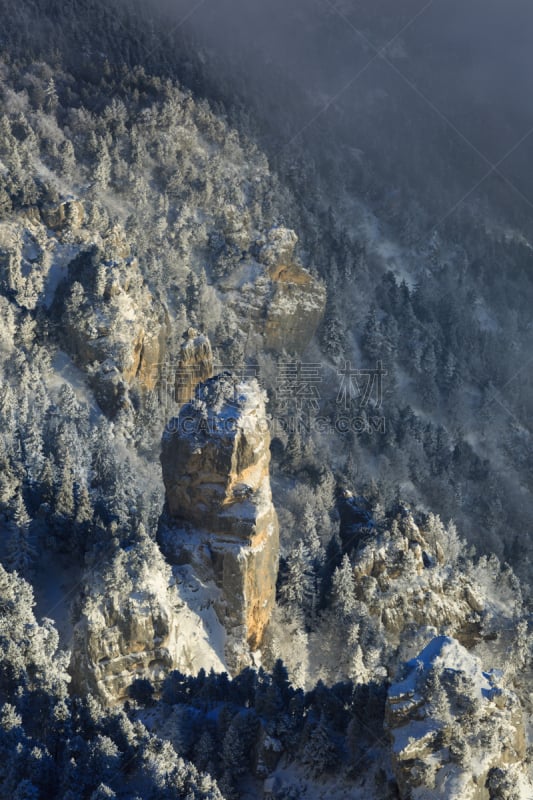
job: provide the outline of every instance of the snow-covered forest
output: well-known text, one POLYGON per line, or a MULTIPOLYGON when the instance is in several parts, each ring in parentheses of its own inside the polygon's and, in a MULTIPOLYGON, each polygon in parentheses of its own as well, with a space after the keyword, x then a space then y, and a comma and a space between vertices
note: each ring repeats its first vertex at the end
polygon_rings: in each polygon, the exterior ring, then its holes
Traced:
MULTIPOLYGON (((416 159, 400 127, 396 150, 384 134, 393 118, 381 101, 393 91, 388 82, 360 90, 358 124, 342 102, 313 126, 318 94, 331 92, 332 74, 347 78, 346 49, 337 47, 335 14, 291 8, 285 27, 318 42, 330 64, 311 93, 298 76, 306 62, 296 38, 294 57, 270 64, 256 41, 256 62, 245 68, 254 40, 237 52, 214 43, 201 24, 180 24, 161 4, 3 0, 0 63, 0 752, 0 796, 26 800, 162 800, 166 798, 313 798, 526 800, 531 797, 531 521, 533 510, 530 371, 531 233, 524 207, 501 186, 453 207, 464 163, 439 129, 424 132, 425 145, 416 143, 417 110, 407 103, 416 159)), ((384 41, 394 13, 385 2, 380 17, 384 41)), ((211 19, 226 31, 224 2, 211 19)), ((350 20, 357 4, 346 2, 341 12, 350 20)))

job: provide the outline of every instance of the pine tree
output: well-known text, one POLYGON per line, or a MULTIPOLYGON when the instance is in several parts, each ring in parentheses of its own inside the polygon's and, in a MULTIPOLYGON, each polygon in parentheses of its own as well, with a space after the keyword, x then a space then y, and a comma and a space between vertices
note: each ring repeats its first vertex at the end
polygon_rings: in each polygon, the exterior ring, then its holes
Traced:
POLYGON ((302 463, 303 449, 300 431, 296 425, 295 429, 290 432, 285 453, 285 466, 292 471, 298 469, 302 463))
POLYGON ((304 510, 302 526, 304 537, 304 544, 314 568, 317 573, 322 567, 326 557, 324 548, 317 531, 316 517, 314 512, 310 503, 306 503, 304 510))
POLYGON ((73 485, 74 481, 70 461, 67 457, 62 467, 59 487, 55 499, 54 509, 56 517, 64 521, 72 519, 75 509, 73 485))
POLYGON ((54 78, 50 77, 47 84, 44 94, 45 94, 44 109, 48 114, 54 114, 59 104, 59 101, 56 89, 54 78))
POLYGON ((31 577, 37 555, 37 551, 30 527, 31 522, 20 489, 14 498, 13 515, 10 527, 10 535, 7 550, 7 563, 10 569, 17 572, 23 577, 27 579, 31 577))
POLYGON ((199 309, 200 297, 200 286, 199 281, 193 271, 190 271, 187 277, 185 294, 186 300, 186 307, 189 320, 193 323, 197 323, 197 314, 199 309))
POLYGON ((222 745, 222 761, 225 771, 229 772, 233 779, 234 779, 245 773, 251 743, 244 739, 242 725, 239 721, 238 715, 231 723, 224 737, 222 745))
POLYGON ((199 770, 212 774, 216 773, 215 765, 218 754, 215 741, 211 733, 206 729, 202 734, 195 747, 194 752, 194 762, 199 770))
POLYGON ((328 725, 323 715, 321 715, 319 722, 313 729, 303 752, 302 760, 309 768, 313 776, 320 777, 329 772, 339 763, 339 753, 334 741, 328 725))
POLYGON ((285 708, 287 707, 292 697, 294 691, 292 688, 287 669, 282 660, 280 659, 276 659, 272 672, 272 683, 279 691, 285 708))
POLYGON ((317 531, 316 528, 316 521, 314 512, 311 505, 308 501, 305 505, 304 510, 302 524, 303 532, 305 537, 312 538, 317 531))
POLYGON ((2 439, 0 436, 0 504, 7 504, 11 499, 18 481, 10 459, 8 457, 2 445, 2 439))
POLYGON ((304 543, 301 539, 293 548, 289 554, 287 560, 287 570, 285 580, 280 591, 282 602, 295 605, 302 608, 309 604, 313 595, 313 576, 309 554, 305 547, 304 543))
POLYGON ((110 491, 112 487, 116 470, 116 461, 114 453, 109 440, 112 436, 112 428, 103 418, 98 424, 94 434, 91 448, 92 452, 92 486, 99 487, 105 492, 110 491))
POLYGON ((353 568, 347 554, 345 554, 339 567, 335 570, 332 580, 332 596, 331 601, 333 607, 344 620, 352 618, 357 607, 357 603, 355 591, 355 584, 353 568))
POLYGON ((92 172, 93 182, 93 188, 95 195, 108 187, 111 177, 112 164, 108 147, 104 138, 100 138, 97 143, 96 162, 92 172))
POLYGON ((358 445, 356 437, 353 437, 349 444, 349 452, 343 467, 341 479, 341 486, 351 492, 353 492, 358 482, 359 476, 359 472, 357 462, 354 456, 354 451, 357 452, 358 445))
POLYGON ((44 461, 39 477, 39 482, 41 498, 41 501, 51 506, 53 501, 55 488, 55 466, 52 457, 48 456, 44 461))
POLYGON ((456 565, 460 555, 466 550, 466 544, 459 537, 455 523, 451 520, 445 529, 444 535, 441 544, 444 557, 446 563, 452 565, 456 565))
POLYGON ((381 327, 378 321, 374 305, 368 313, 364 329, 362 340, 362 346, 369 359, 376 360, 383 357, 385 352, 385 348, 383 336, 381 331, 381 327))
POLYGON ((328 302, 322 328, 322 345, 327 355, 335 362, 342 358, 345 352, 346 345, 345 328, 341 320, 340 312, 336 303, 333 299, 328 299, 328 302))
POLYGON ((40 424, 38 420, 37 416, 32 416, 28 421, 23 432, 21 439, 23 458, 28 474, 29 481, 33 483, 37 481, 44 462, 43 447, 43 441, 40 424))
POLYGON ((64 420, 71 422, 76 420, 79 412, 79 404, 73 390, 69 384, 64 383, 59 391, 58 406, 64 420))
POLYGON ((75 532, 75 538, 80 551, 83 553, 87 547, 87 537, 90 531, 91 523, 93 519, 94 511, 89 493, 86 486, 82 485, 77 494, 76 509, 74 520, 75 532))
POLYGON ((306 594, 303 609, 306 615, 306 621, 309 627, 314 627, 320 599, 320 591, 322 571, 326 560, 326 553, 317 531, 315 515, 310 503, 307 503, 304 509, 303 521, 304 549, 308 559, 309 566, 306 573, 308 584, 304 587, 306 594))
POLYGON ((0 388, 0 429, 10 433, 16 428, 16 399, 12 388, 7 384, 0 388))
POLYGON ((341 549, 337 535, 333 535, 329 541, 326 550, 326 556, 324 565, 321 572, 320 599, 320 607, 324 608, 329 601, 331 595, 333 574, 336 568, 341 562, 341 549))
POLYGON ((445 539, 445 528, 439 516, 432 513, 430 513, 426 524, 424 528, 425 537, 431 549, 431 553, 435 556, 438 552, 442 552, 442 544, 445 539))

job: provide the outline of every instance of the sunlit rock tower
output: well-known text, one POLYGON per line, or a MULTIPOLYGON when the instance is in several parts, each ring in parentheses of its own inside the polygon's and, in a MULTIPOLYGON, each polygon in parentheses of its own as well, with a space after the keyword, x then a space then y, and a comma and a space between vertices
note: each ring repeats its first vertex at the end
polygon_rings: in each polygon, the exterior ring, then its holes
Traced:
POLYGON ((191 563, 204 580, 213 579, 221 592, 217 610, 228 632, 227 658, 229 666, 237 668, 245 663, 249 653, 259 647, 274 604, 279 552, 278 521, 272 501, 269 474, 270 438, 263 394, 255 381, 241 383, 225 373, 209 380, 197 387, 195 400, 183 406, 178 416, 169 423, 163 437, 161 458, 170 524, 161 527, 160 544, 171 563, 191 563))

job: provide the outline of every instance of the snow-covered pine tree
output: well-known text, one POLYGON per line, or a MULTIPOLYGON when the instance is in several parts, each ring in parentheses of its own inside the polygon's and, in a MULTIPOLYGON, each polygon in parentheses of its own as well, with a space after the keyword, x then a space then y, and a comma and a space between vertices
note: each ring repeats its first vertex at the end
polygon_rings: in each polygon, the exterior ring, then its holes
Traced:
POLYGON ((26 579, 31 578, 37 556, 37 549, 31 529, 31 520, 26 508, 22 494, 19 488, 14 499, 7 550, 7 565, 10 569, 26 579))
POLYGON ((75 509, 74 492, 74 479, 70 460, 67 456, 62 466, 58 490, 56 494, 54 506, 54 512, 56 517, 60 521, 66 522, 71 520, 74 514, 75 509))
POLYGON ((336 302, 328 296, 327 308, 322 327, 321 335, 322 345, 328 356, 335 362, 342 358, 346 348, 346 340, 345 329, 341 321, 341 316, 336 302))
POLYGON ((355 584, 353 568, 347 553, 343 557, 340 565, 333 574, 332 582, 331 601, 332 607, 339 615, 341 619, 346 621, 352 618, 357 608, 357 601, 355 591, 355 584))
POLYGON ((372 361, 376 360, 383 356, 385 348, 384 340, 380 325, 377 316, 376 306, 372 306, 369 311, 366 320, 362 340, 362 346, 367 357, 372 361))
POLYGON ((314 776, 323 776, 335 768, 339 762, 339 753, 330 728, 324 716, 322 714, 319 721, 312 729, 307 743, 303 751, 302 758, 303 762, 314 776))
POLYGON ((301 539, 292 549, 287 558, 287 568, 285 578, 280 590, 280 595, 282 603, 289 605, 293 605, 304 610, 312 604, 314 595, 314 588, 313 571, 311 566, 309 553, 303 541, 301 539))

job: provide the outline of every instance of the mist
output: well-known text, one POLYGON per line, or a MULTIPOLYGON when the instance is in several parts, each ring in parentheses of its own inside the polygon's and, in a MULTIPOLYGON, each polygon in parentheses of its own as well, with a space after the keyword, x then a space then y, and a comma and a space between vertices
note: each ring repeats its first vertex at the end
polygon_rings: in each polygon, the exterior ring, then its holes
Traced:
POLYGON ((530 219, 533 185, 527 166, 533 153, 533 81, 531 43, 533 31, 533 7, 522 0, 503 3, 496 0, 434 0, 359 2, 355 0, 302 0, 259 2, 157 0, 143 5, 145 14, 164 14, 178 42, 187 40, 204 61, 211 62, 210 79, 229 102, 238 102, 254 112, 262 145, 275 154, 288 148, 320 159, 326 148, 346 147, 361 150, 388 183, 422 183, 429 168, 445 197, 442 205, 431 200, 433 223, 466 194, 469 200, 480 200, 480 193, 509 218, 530 219))

